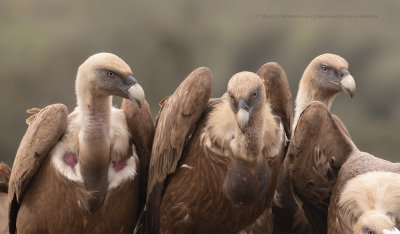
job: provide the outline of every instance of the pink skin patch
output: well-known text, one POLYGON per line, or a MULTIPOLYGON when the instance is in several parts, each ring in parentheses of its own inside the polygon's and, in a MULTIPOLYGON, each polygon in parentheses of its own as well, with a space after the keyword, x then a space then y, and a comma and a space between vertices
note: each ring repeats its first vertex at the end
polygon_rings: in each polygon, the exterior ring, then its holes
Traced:
POLYGON ((126 165, 126 160, 121 160, 119 161, 112 161, 113 167, 116 172, 118 172, 124 169, 127 164, 126 165))
POLYGON ((77 163, 77 158, 75 154, 70 152, 66 152, 63 157, 63 159, 64 163, 71 167, 73 170, 74 168, 77 163))

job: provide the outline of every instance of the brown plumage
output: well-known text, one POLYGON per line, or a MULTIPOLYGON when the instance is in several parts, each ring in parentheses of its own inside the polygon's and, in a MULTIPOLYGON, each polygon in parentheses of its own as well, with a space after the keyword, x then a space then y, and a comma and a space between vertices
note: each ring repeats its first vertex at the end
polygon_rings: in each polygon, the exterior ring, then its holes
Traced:
POLYGON ((139 203, 138 211, 141 212, 145 206, 148 176, 147 177, 148 172, 151 152, 154 134, 154 126, 149 105, 146 100, 140 108, 136 103, 124 98, 122 102, 121 108, 124 112, 126 120, 130 133, 130 144, 135 146, 138 157, 140 164, 139 163, 140 168, 139 169, 140 173, 136 176, 139 176, 139 192, 138 205, 139 203))
POLYGON ((311 102, 301 114, 291 142, 289 146, 287 157, 289 161, 289 173, 294 192, 298 197, 306 215, 315 233, 326 233, 326 225, 327 211, 329 204, 331 193, 336 181, 337 175, 340 167, 356 148, 349 138, 323 103, 319 102, 311 102))
POLYGON ((342 166, 335 185, 329 207, 328 222, 328 233, 333 234, 352 233, 356 234, 367 233, 383 234, 383 229, 390 230, 396 228, 400 229, 400 163, 393 163, 376 157, 367 153, 356 150, 342 166))
POLYGON ((9 233, 8 226, 8 216, 9 208, 8 201, 7 197, 9 180, 11 172, 11 171, 7 164, 0 162, 0 234, 5 234, 9 233))
POLYGON ((10 215, 10 233, 28 233, 132 233, 139 210, 139 187, 145 188, 145 182, 140 181, 140 169, 145 167, 138 161, 148 157, 153 128, 148 105, 145 101, 143 91, 134 78, 128 65, 114 54, 100 53, 90 57, 79 68, 76 81, 77 108, 69 115, 65 106, 61 104, 50 105, 38 112, 33 110, 34 117, 28 119, 29 126, 20 144, 12 170, 9 187, 10 215), (111 94, 134 100, 136 103, 126 100, 123 104, 123 110, 111 107, 111 94))
POLYGON ((299 197, 303 208, 317 233, 346 234, 378 233, 383 234, 384 229, 389 230, 399 228, 400 222, 400 164, 386 161, 375 157, 367 153, 360 152, 354 144, 341 124, 329 111, 323 103, 313 101, 301 114, 289 148, 287 157, 291 160, 290 174, 294 189, 299 197), (308 170, 304 170, 305 165, 311 165, 308 170), (303 154, 312 156, 300 158, 303 154), (327 221, 327 227, 323 226, 327 221))
MULTIPOLYGON (((271 204, 279 171, 283 158, 284 135, 283 125, 290 126, 290 123, 283 123, 282 119, 287 121, 289 114, 282 111, 284 116, 274 115, 270 106, 270 100, 278 100, 266 96, 266 87, 271 83, 252 72, 242 72, 235 75, 229 81, 227 91, 221 98, 209 100, 211 89, 211 72, 206 68, 199 68, 189 75, 163 105, 157 122, 150 165, 147 207, 148 233, 230 233, 237 232, 254 222, 271 204)), ((273 107, 279 106, 281 110, 291 110, 278 105, 271 105, 273 107)), ((272 74, 266 71, 265 74, 272 74)))
MULTIPOLYGON (((283 179, 277 190, 277 202, 273 205, 274 223, 274 233, 310 233, 314 232, 318 233, 326 231, 326 223, 320 213, 321 205, 317 208, 313 206, 319 202, 324 203, 325 195, 310 201, 302 200, 309 196, 300 193, 302 192, 311 192, 311 190, 303 189, 305 185, 303 180, 307 178, 311 181, 315 176, 317 181, 327 175, 318 175, 326 170, 326 165, 322 165, 320 161, 314 161, 314 151, 302 151, 301 147, 295 152, 292 151, 297 148, 292 146, 287 155, 294 155, 294 158, 286 157, 283 168, 283 179), (309 168, 315 168, 320 172, 313 173, 309 168), (297 168, 295 172, 289 172, 290 168, 297 168), (313 202, 312 207, 308 202, 313 202)), ((336 95, 342 91, 347 93, 353 96, 355 91, 355 83, 353 78, 348 71, 348 64, 346 60, 339 56, 332 54, 325 54, 315 57, 306 68, 300 81, 296 102, 292 141, 296 142, 308 140, 308 136, 301 131, 296 129, 300 117, 305 109, 314 101, 319 101, 326 106, 329 112, 329 110, 336 95)), ((330 114, 330 118, 335 121, 335 125, 339 127, 344 135, 349 136, 348 131, 338 117, 330 114)), ((316 142, 309 141, 307 147, 319 149, 326 146, 312 145, 316 142)), ((326 216, 327 210, 325 206, 323 214, 326 216)), ((320 184, 324 187, 328 186, 320 184)))

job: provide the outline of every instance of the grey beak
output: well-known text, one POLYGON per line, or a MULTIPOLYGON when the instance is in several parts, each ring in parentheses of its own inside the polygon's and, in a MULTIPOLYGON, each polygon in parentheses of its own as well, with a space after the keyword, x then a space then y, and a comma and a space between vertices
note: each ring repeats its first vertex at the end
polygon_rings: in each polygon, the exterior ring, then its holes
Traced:
POLYGON ((133 101, 137 102, 140 108, 141 107, 145 99, 145 95, 143 90, 141 86, 140 86, 135 78, 131 75, 130 74, 127 78, 126 83, 125 81, 126 92, 129 98, 133 101))
POLYGON ((238 102, 237 115, 236 113, 238 125, 242 132, 244 132, 244 130, 247 125, 249 118, 250 113, 249 112, 249 107, 247 103, 244 99, 240 98, 238 102))
POLYGON ((238 102, 238 110, 241 109, 243 109, 247 111, 248 113, 249 111, 249 107, 246 101, 242 98, 240 98, 238 102))

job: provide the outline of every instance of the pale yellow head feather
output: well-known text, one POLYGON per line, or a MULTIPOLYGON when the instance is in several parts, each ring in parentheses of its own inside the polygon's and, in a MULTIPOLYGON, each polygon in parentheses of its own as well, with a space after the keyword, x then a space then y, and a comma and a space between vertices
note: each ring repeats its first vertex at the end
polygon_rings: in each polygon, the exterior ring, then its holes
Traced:
POLYGON ((266 103, 265 102, 265 88, 261 79, 257 74, 251 72, 243 71, 245 72, 240 72, 236 74, 229 80, 227 90, 228 93, 234 94, 235 98, 237 99, 242 98, 247 99, 250 94, 258 88, 260 88, 259 93, 262 97, 262 102, 266 103))
MULTIPOLYGON (((115 55, 110 53, 99 53, 89 57, 85 62, 80 65, 77 75, 75 85, 76 93, 78 97, 82 97, 84 99, 88 98, 89 94, 95 90, 92 89, 96 89, 96 82, 98 74, 96 73, 98 69, 105 69, 116 72, 124 76, 132 73, 131 68, 122 59, 115 55)), ((80 101, 78 98, 78 106, 80 105, 80 101)))
POLYGON ((343 215, 345 220, 348 221, 350 226, 354 226, 358 219, 364 214, 364 220, 366 212, 373 211, 378 212, 384 215, 391 213, 398 221, 400 218, 400 174, 389 172, 375 171, 363 174, 356 177, 347 182, 340 196, 339 203, 338 203, 340 211, 343 215))
POLYGON ((278 130, 277 124, 272 114, 270 106, 266 99, 265 88, 261 79, 257 74, 250 72, 241 72, 234 75, 230 80, 228 84, 227 91, 222 98, 222 102, 216 105, 213 110, 209 115, 207 126, 204 130, 202 140, 204 140, 207 147, 214 150, 211 146, 214 142, 221 146, 220 152, 227 156, 232 154, 240 157, 246 155, 246 148, 245 146, 246 140, 238 125, 237 116, 231 106, 230 94, 237 99, 242 98, 247 99, 252 93, 258 89, 258 95, 262 95, 260 97, 261 106, 257 113, 252 113, 252 118, 258 118, 260 137, 257 139, 260 140, 259 145, 268 149, 275 142, 275 135, 278 130))

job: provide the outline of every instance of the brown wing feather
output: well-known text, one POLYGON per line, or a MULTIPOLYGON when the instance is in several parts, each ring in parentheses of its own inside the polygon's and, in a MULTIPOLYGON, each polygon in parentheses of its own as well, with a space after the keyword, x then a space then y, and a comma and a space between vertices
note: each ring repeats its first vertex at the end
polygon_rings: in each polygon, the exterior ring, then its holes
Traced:
POLYGON ((8 205, 8 201, 7 197, 8 189, 8 185, 11 171, 7 164, 0 162, 0 233, 8 233, 8 210, 9 212, 8 205))
POLYGON ((320 217, 326 217, 331 193, 337 177, 339 169, 342 165, 356 148, 342 128, 345 125, 338 124, 337 121, 322 102, 312 102, 303 112, 300 117, 288 150, 288 160, 291 180, 293 185, 294 192, 299 196, 303 203, 304 210, 311 224, 318 234, 321 231, 326 232, 326 219, 320 217))
POLYGON ((125 114, 126 121, 131 135, 131 142, 136 148, 137 153, 139 158, 140 168, 140 174, 139 197, 139 213, 145 205, 146 194, 147 190, 147 176, 150 159, 151 148, 152 146, 154 134, 154 127, 150 110, 149 105, 146 101, 143 103, 141 108, 135 103, 127 99, 123 99, 122 104, 122 108, 125 114))
POLYGON ((7 194, 8 192, 8 187, 11 171, 7 164, 6 164, 2 162, 0 164, 0 193, 2 192, 7 194))
POLYGON ((159 207, 161 202, 164 185, 167 176, 175 171, 178 162, 185 143, 190 136, 198 120, 208 104, 210 98, 212 86, 212 75, 208 68, 202 67, 195 70, 186 78, 169 98, 164 102, 159 114, 157 120, 150 162, 147 199, 147 228, 151 228, 148 232, 157 234, 159 225, 159 207))
POLYGON ((40 167, 41 164, 49 152, 65 131, 67 124, 68 113, 65 105, 61 104, 54 104, 46 107, 39 112, 29 126, 19 146, 11 173, 9 185, 9 193, 8 193, 10 205, 10 230, 12 234, 15 230, 15 223, 19 205, 23 198, 25 192, 32 178, 40 167))
POLYGON ((283 124, 287 139, 290 139, 291 135, 292 121, 293 121, 291 92, 289 87, 287 78, 285 72, 281 66, 277 63, 273 62, 270 62, 263 65, 256 73, 263 79, 266 91, 266 98, 270 100, 271 107, 275 114, 279 116, 283 124))
POLYGON ((346 136, 350 139, 351 139, 351 137, 348 130, 344 124, 340 119, 340 118, 333 114, 332 115, 332 116, 338 126, 346 136))

